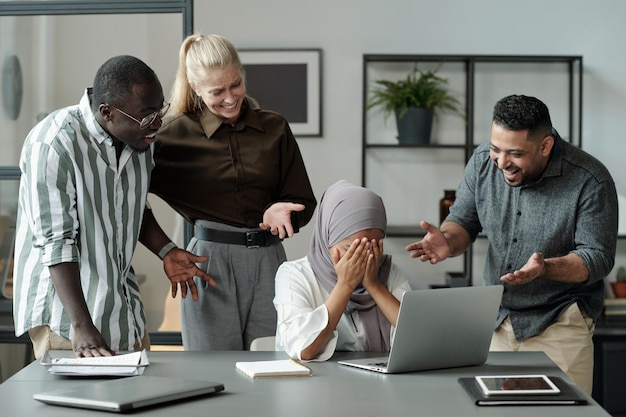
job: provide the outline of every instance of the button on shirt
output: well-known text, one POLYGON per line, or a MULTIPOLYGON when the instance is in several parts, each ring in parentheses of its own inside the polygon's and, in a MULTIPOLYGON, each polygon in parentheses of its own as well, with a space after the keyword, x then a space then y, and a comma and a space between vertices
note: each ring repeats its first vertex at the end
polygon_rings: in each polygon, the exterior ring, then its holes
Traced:
POLYGON ((40 325, 49 325, 54 332, 71 340, 73 333, 69 319, 54 289, 47 266, 73 261, 79 264, 82 290, 94 323, 113 350, 132 350, 134 343, 145 335, 146 319, 140 298, 138 285, 131 267, 131 261, 137 241, 145 207, 149 183, 149 174, 153 166, 152 151, 136 152, 125 146, 118 163, 112 139, 97 122, 91 109, 88 89, 78 105, 56 111, 41 122, 28 134, 23 148, 20 162, 21 176, 17 226, 14 280, 14 307, 16 336, 40 325))
POLYGON ((542 252, 545 258, 559 257, 574 253, 581 257, 589 271, 589 279, 583 283, 565 283, 540 278, 523 285, 506 285, 498 318, 498 325, 509 315, 517 339, 522 340, 539 334, 555 321, 559 314, 572 303, 577 302, 583 313, 595 319, 601 314, 604 295, 604 280, 614 265, 617 230, 617 196, 614 182, 606 168, 599 161, 558 137, 546 168, 538 182, 517 187, 506 185, 501 172, 489 158, 489 144, 479 145, 466 167, 464 177, 457 190, 457 197, 446 220, 455 222, 465 228, 473 241, 481 231, 488 237, 489 244, 484 273, 484 282, 488 285, 499 285, 501 276, 521 268, 534 252, 542 252))

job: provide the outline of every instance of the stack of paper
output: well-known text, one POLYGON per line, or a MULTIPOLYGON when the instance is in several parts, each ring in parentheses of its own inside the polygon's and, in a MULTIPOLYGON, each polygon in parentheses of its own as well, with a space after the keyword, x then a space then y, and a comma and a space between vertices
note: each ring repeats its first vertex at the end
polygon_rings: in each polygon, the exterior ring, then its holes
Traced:
POLYGON ((77 376, 133 376, 142 374, 145 366, 149 364, 146 352, 145 350, 131 353, 102 357, 90 357, 86 358, 64 357, 54 358, 50 356, 50 352, 46 352, 41 361, 41 364, 47 367, 49 373, 54 375, 77 376))
POLYGON ((288 359, 286 360, 258 361, 248 362, 236 362, 236 368, 251 378, 266 378, 292 376, 309 376, 313 374, 310 368, 293 359, 288 359))

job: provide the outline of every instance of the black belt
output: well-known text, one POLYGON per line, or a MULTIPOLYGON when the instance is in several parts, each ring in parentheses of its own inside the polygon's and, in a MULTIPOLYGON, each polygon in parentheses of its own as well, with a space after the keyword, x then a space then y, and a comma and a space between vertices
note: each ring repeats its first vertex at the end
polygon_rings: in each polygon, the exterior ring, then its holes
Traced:
POLYGON ((196 224, 194 228, 195 232, 194 235, 197 239, 202 240, 230 244, 244 245, 249 248, 266 247, 277 243, 281 241, 279 237, 271 234, 269 231, 260 230, 256 231, 238 232, 219 230, 207 228, 196 224))

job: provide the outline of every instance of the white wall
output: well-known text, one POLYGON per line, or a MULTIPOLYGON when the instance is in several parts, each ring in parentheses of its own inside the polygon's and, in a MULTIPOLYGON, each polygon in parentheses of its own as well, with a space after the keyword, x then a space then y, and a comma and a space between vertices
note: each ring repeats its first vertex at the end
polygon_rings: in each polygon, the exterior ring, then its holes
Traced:
MULTIPOLYGON (((604 162, 612 172, 622 194, 626 193, 626 174, 620 171, 620 138, 625 100, 626 80, 621 71, 626 59, 621 44, 626 34, 621 18, 626 10, 626 4, 619 1, 602 0, 591 3, 582 0, 564 1, 531 0, 524 2, 486 0, 470 2, 463 0, 424 1, 420 0, 394 0, 383 2, 352 0, 333 1, 325 0, 297 4, 288 0, 271 0, 264 2, 228 2, 213 6, 208 2, 195 1, 194 23, 196 31, 221 34, 232 40, 238 48, 279 48, 318 47, 323 49, 323 112, 324 134, 322 138, 300 138, 299 142, 316 192, 321 192, 325 186, 339 178, 360 182, 361 89, 362 54, 367 53, 571 55, 583 55, 585 69, 583 99, 583 147, 604 162)), ((299 256, 305 252, 307 238, 288 245, 289 256, 299 256)))
MULTIPOLYGON (((551 55, 582 55, 584 68, 583 113, 583 148, 604 162, 613 174, 620 193, 626 195, 626 172, 619 166, 626 147, 622 143, 623 112, 626 107, 626 80, 621 71, 626 63, 621 42, 626 38, 622 17, 626 12, 626 4, 618 0, 602 0, 594 2, 583 0, 556 1, 530 0, 523 2, 488 0, 469 2, 465 0, 390 0, 383 2, 356 0, 320 0, 313 2, 295 2, 291 0, 268 0, 264 2, 251 1, 215 2, 195 1, 194 27, 197 32, 222 34, 240 48, 321 48, 323 52, 323 137, 298 139, 315 192, 319 196, 325 187, 342 177, 360 184, 362 76, 362 55, 368 53, 551 55)), ((417 288, 442 280, 444 271, 463 269, 459 259, 433 267, 408 258, 403 248, 412 239, 391 239, 384 244, 417 288)), ((289 259, 304 256, 312 228, 310 224, 297 237, 285 243, 289 259)), ((157 273, 158 264, 151 258, 145 260, 139 253, 136 264, 157 273)), ((420 185, 416 184, 414 189, 406 192, 420 193, 420 185)))

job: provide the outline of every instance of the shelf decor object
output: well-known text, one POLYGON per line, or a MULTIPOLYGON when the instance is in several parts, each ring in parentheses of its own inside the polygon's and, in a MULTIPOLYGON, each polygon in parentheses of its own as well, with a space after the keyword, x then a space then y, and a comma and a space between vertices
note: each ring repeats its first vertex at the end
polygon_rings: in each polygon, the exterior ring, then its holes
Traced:
POLYGON ((460 103, 459 99, 447 91, 448 80, 437 75, 438 68, 434 70, 421 70, 415 65, 412 71, 404 79, 393 81, 381 79, 374 81, 374 86, 371 91, 370 101, 367 106, 368 110, 378 107, 381 107, 386 118, 393 112, 395 114, 398 132, 398 140, 400 144, 426 144, 430 142, 433 121, 437 111, 449 110, 464 117, 458 107, 460 103))
POLYGON ((23 99, 23 78, 22 71, 19 59, 16 55, 10 55, 5 58, 2 67, 2 84, 1 82, 2 100, 6 115, 9 119, 14 121, 18 119, 20 112, 23 99))
POLYGON ((322 113, 321 100, 322 96, 321 67, 322 56, 321 49, 240 49, 239 54, 246 73, 246 82, 247 94, 258 102, 261 108, 275 111, 286 118, 294 135, 301 136, 318 137, 322 135, 322 113))
POLYGON ((456 190, 444 190, 444 194, 443 198, 439 201, 440 219, 440 226, 444 221, 448 215, 450 211, 450 207, 453 205, 456 198, 456 190))
POLYGON ((611 288, 616 298, 626 298, 626 268, 622 266, 618 268, 616 275, 616 281, 611 283, 611 288))

